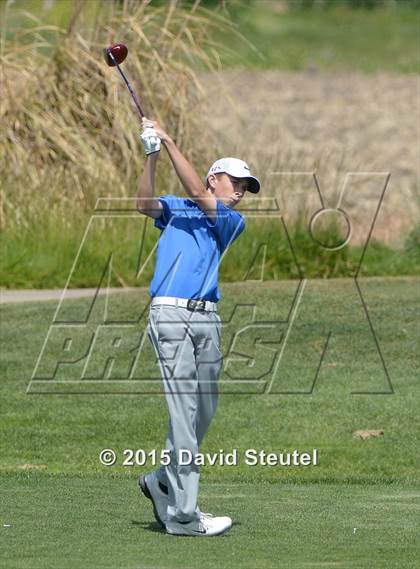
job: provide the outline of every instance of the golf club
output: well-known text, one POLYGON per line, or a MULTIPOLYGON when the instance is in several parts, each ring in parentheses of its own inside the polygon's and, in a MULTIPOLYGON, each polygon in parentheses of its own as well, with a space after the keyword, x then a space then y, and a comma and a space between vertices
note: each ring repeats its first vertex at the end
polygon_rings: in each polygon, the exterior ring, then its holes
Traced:
POLYGON ((119 64, 123 62, 126 58, 128 53, 128 49, 125 45, 120 43, 116 43, 104 49, 105 60, 108 65, 112 67, 116 67, 129 91, 132 97, 141 119, 145 116, 143 109, 137 96, 130 84, 126 76, 122 70, 119 64))

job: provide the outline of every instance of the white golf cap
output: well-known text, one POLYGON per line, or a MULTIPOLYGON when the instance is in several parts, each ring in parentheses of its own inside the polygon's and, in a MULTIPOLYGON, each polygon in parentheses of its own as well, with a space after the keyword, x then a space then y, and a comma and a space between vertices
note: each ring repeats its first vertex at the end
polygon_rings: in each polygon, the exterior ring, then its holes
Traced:
POLYGON ((206 181, 211 174, 225 173, 236 178, 246 178, 249 182, 248 190, 253 193, 258 193, 260 189, 260 182, 256 177, 252 176, 249 167, 247 163, 237 158, 228 157, 222 158, 214 162, 207 173, 206 181))

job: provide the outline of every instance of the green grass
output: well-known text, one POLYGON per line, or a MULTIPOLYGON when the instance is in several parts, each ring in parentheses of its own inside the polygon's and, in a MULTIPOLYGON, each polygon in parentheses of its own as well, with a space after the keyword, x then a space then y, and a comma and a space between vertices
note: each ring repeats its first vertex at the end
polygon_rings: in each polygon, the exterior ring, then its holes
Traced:
MULTIPOLYGON (((1 0, 0 5, 0 14, 5 25, 3 32, 6 39, 10 39, 16 30, 31 30, 40 22, 51 27, 49 30, 42 30, 37 37, 49 41, 57 38, 57 28, 67 29, 72 19, 76 16, 78 26, 87 29, 93 28, 97 23, 101 13, 106 14, 113 11, 112 3, 102 3, 98 0, 90 0, 83 5, 79 14, 78 7, 82 4, 69 0, 55 0, 49 4, 41 0, 14 0, 13 3, 1 0)), ((23 41, 31 41, 31 33, 23 37, 23 41)))
POLYGON ((139 494, 134 480, 108 476, 54 476, 33 472, 0 479, 6 503, 1 520, 12 525, 8 528, 0 528, 3 537, 2 558, 7 569, 34 569, 52 567, 63 569, 107 569, 194 568, 211 569, 228 568, 257 569, 339 567, 349 569, 416 568, 419 554, 418 527, 419 489, 394 485, 357 486, 332 484, 302 486, 290 484, 202 484, 201 500, 203 508, 231 513, 236 523, 225 537, 191 542, 191 538, 178 538, 163 534, 152 519, 150 505, 139 494))
MULTIPOLYGON (((239 0, 226 4, 220 16, 233 19, 238 31, 247 41, 243 40, 220 24, 220 33, 215 36, 223 64, 229 66, 243 65, 267 69, 304 70, 311 68, 330 70, 360 70, 366 72, 389 71, 403 73, 416 73, 419 69, 419 11, 404 4, 389 3, 380 9, 351 9, 347 3, 337 0, 332 8, 303 10, 297 9, 281 10, 277 1, 257 0, 246 2, 239 0)), ((11 37, 15 28, 31 28, 33 21, 24 12, 31 14, 47 25, 66 28, 75 14, 76 4, 69 1, 54 2, 47 11, 42 0, 17 0, 6 9, 4 0, 2 8, 7 25, 4 32, 6 37, 11 37)), ((121 3, 102 4, 95 0, 86 3, 77 18, 77 26, 86 30, 93 29, 100 19, 121 8, 121 3)), ((45 30, 39 34, 50 42, 56 32, 45 30)), ((166 2, 152 2, 153 7, 161 5, 166 2)))
MULTIPOLYGON (((110 217, 105 220, 95 216, 88 230, 89 219, 81 217, 77 224, 61 228, 59 220, 34 224, 29 231, 10 231, 7 239, 3 236, 1 244, 0 281, 5 288, 64 288, 82 243, 82 249, 71 278, 70 287, 97 287, 108 263, 109 255, 113 254, 113 270, 110 277, 112 286, 147 286, 153 275, 155 264, 155 252, 145 266, 144 264, 156 243, 159 233, 152 222, 134 211, 129 218, 110 217), (141 275, 137 277, 138 262, 144 268, 141 275)), ((280 219, 262 221, 258 219, 248 219, 247 229, 235 244, 229 249, 220 266, 220 279, 227 282, 242 280, 247 274, 250 279, 260 279, 262 269, 265 279, 297 279, 299 274, 286 233, 280 219), (265 246, 266 252, 265 261, 263 251, 265 246)), ((306 227, 299 223, 287 227, 294 253, 305 276, 312 278, 350 277, 355 275, 363 254, 363 245, 347 246, 336 252, 326 250, 313 241, 306 227)), ((408 236, 406 246, 394 249, 372 239, 364 256, 360 274, 366 276, 420 275, 420 258, 417 247, 418 229, 414 229, 408 236)), ((334 240, 334 235, 339 235, 334 229, 326 231, 324 242, 338 243, 342 241, 340 237, 334 240)))
MULTIPOLYGON (((204 511, 231 514, 237 524, 225 538, 191 544, 157 532, 149 504, 137 494, 136 478, 150 467, 122 467, 122 453, 125 448, 162 449, 166 430, 166 404, 160 395, 142 394, 138 386, 126 395, 102 394, 111 382, 100 379, 94 393, 72 395, 62 382, 60 395, 37 394, 37 385, 26 394, 32 372, 56 308, 56 302, 1 306, 2 359, 0 409, 2 419, 0 468, 3 497, 1 522, 12 527, 0 527, 6 544, 1 553, 9 569, 128 567, 202 568, 329 567, 391 569, 416 567, 419 493, 418 442, 420 436, 418 420, 418 349, 419 331, 414 310, 419 297, 418 280, 407 278, 389 279, 363 279, 360 284, 392 382, 394 393, 355 395, 351 392, 388 390, 352 279, 308 281, 285 354, 287 367, 270 394, 262 395, 257 384, 253 393, 237 392, 225 370, 221 377, 222 394, 217 414, 202 448, 203 452, 238 449, 240 457, 247 447, 271 451, 319 449, 319 465, 307 467, 249 467, 240 459, 238 467, 203 466, 200 503, 204 511), (333 334, 312 395, 284 395, 281 388, 307 389, 316 353, 318 358, 328 330, 333 334), (117 451, 117 465, 108 468, 101 465, 97 456, 104 447, 117 451), (384 436, 363 440, 352 438, 353 429, 384 429, 384 436)), ((224 323, 222 348, 226 358, 232 333, 248 320, 250 312, 245 306, 233 315, 235 304, 256 303, 259 320, 286 318, 297 283, 281 282, 223 284, 220 312, 224 323)), ((255 346, 250 338, 236 350, 256 360, 252 369, 238 361, 229 371, 234 378, 252 370, 253 378, 265 370, 272 346, 255 346)), ((108 318, 135 318, 148 299, 145 289, 135 293, 110 298, 108 318)), ((83 314, 89 303, 81 299, 66 303, 61 314, 68 319, 83 314)), ((144 352, 143 369, 145 377, 158 374, 151 351, 144 352)), ((87 327, 103 320, 99 302, 87 327)), ((99 349, 100 370, 108 354, 106 345, 99 349)), ((45 387, 72 377, 71 368, 45 387)), ((268 339, 274 343, 278 334, 271 333, 268 339)), ((267 335, 261 330, 258 335, 267 341, 267 335)))
POLYGON ((337 1, 334 8, 326 10, 292 10, 285 12, 279 10, 276 2, 256 1, 244 8, 239 1, 236 9, 231 7, 233 19, 238 24, 238 29, 254 46, 256 50, 239 41, 233 35, 223 36, 223 43, 233 51, 223 59, 227 65, 243 65, 266 69, 301 70, 313 69, 328 70, 360 70, 364 72, 388 71, 402 73, 415 73, 419 71, 419 11, 400 6, 370 10, 353 10, 337 1))
MULTIPOLYGON (((284 364, 268 395, 260 395, 264 381, 270 380, 273 351, 281 346, 279 339, 286 326, 280 324, 268 330, 260 329, 257 336, 273 345, 256 345, 252 334, 242 337, 233 351, 248 355, 256 361, 251 367, 241 360, 229 362, 221 377, 221 391, 236 393, 223 398, 206 446, 208 451, 236 447, 242 451, 247 448, 319 448, 321 459, 317 468, 287 469, 280 476, 293 479, 314 478, 418 479, 416 468, 418 427, 416 398, 419 388, 415 307, 418 300, 418 281, 409 278, 362 280, 361 287, 394 389, 394 395, 351 395, 355 391, 376 392, 389 390, 354 283, 351 279, 308 281, 283 357, 284 364), (280 395, 285 391, 308 391, 328 332, 332 333, 330 344, 312 395, 280 395), (387 433, 383 437, 362 442, 351 438, 352 429, 383 428, 387 433), (246 385, 246 379, 235 385, 232 380, 244 377, 250 379, 261 377, 260 383, 246 385)), ((163 443, 166 429, 166 406, 163 399, 143 387, 141 378, 156 377, 160 393, 159 373, 148 340, 141 359, 142 365, 126 395, 94 395, 116 385, 116 392, 124 388, 116 378, 113 382, 100 378, 108 353, 108 345, 100 345, 89 377, 100 377, 92 395, 38 395, 25 393, 56 308, 55 301, 40 304, 8 305, 2 307, 1 329, 3 346, 1 396, 3 436, 1 467, 13 470, 26 463, 46 465, 48 472, 103 472, 98 460, 98 451, 109 446, 119 452, 126 448, 152 448, 163 443)), ((222 348, 227 365, 228 353, 234 334, 249 322, 255 304, 258 320, 286 320, 298 283, 290 281, 259 283, 250 282, 226 284, 222 287, 221 316, 223 321, 222 348)), ((137 293, 111 297, 106 310, 109 321, 136 321, 147 303, 148 293, 143 289, 137 293)), ((275 479, 280 473, 264 467, 251 468, 242 464, 241 468, 205 467, 204 471, 214 477, 275 479)), ((76 380, 80 378, 80 366, 59 370, 55 380, 42 385, 32 381, 31 391, 48 390, 69 391, 72 386, 60 383, 63 379, 76 380)), ((88 298, 64 302, 58 317, 70 323, 86 314, 91 302, 88 298)), ((104 299, 96 303, 86 328, 93 331, 103 320, 104 299)), ((121 356, 109 378, 123 377, 134 352, 121 356)), ((51 358, 45 356, 35 379, 49 376, 45 372, 57 360, 53 352, 51 358)), ((139 335, 146 324, 144 317, 132 328, 139 335)), ((128 469, 119 465, 113 469, 120 472, 128 469)), ((83 391, 83 382, 78 382, 77 391, 83 391)))

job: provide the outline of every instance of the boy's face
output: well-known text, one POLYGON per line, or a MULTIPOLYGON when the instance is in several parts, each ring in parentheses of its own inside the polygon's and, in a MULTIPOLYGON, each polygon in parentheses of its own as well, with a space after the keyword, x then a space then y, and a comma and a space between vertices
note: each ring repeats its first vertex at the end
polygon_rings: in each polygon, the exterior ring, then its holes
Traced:
POLYGON ((225 173, 213 174, 208 177, 208 184, 215 198, 216 198, 221 202, 228 207, 233 208, 240 202, 243 197, 248 185, 248 180, 245 178, 237 178, 225 173))

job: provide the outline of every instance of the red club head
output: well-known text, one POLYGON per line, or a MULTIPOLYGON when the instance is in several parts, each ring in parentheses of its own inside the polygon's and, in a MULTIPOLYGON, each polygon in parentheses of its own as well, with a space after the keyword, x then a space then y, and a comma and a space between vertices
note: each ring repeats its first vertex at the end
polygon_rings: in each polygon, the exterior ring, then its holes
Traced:
POLYGON ((116 43, 104 49, 104 54, 106 63, 110 66, 115 66, 115 63, 119 64, 123 62, 127 56, 128 52, 127 48, 124 44, 120 43, 116 43), (114 62, 110 56, 111 53, 115 61, 115 62, 114 62))

